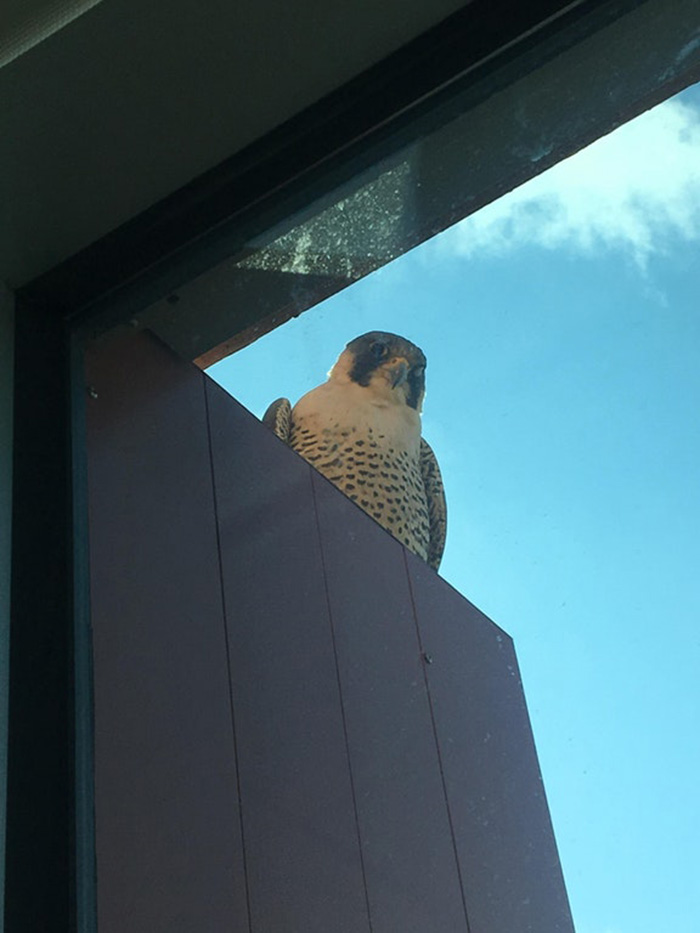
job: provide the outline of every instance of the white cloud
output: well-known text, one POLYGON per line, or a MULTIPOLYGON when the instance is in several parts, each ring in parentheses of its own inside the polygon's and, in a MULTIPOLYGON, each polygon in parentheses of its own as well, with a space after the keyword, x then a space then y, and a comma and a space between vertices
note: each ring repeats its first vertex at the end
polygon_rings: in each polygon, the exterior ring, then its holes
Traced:
POLYGON ((585 254, 608 248, 623 251, 643 267, 653 254, 666 252, 675 237, 687 239, 700 238, 700 111, 676 98, 661 105, 630 122, 463 221, 442 236, 442 247, 462 255, 500 254, 527 243, 551 249, 565 247, 585 254))

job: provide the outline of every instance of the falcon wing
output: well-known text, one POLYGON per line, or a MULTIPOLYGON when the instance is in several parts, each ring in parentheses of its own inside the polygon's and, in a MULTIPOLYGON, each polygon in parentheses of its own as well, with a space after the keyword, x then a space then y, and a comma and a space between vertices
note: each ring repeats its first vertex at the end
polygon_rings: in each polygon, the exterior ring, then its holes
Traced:
POLYGON ((420 453, 420 467, 427 498, 430 527, 430 540, 427 559, 427 563, 437 571, 444 551, 446 534, 446 503, 442 479, 436 458, 431 448, 423 438, 421 438, 420 453))
POLYGON ((264 415, 262 421, 268 427, 284 442, 288 444, 291 430, 291 414, 292 408, 288 399, 284 398, 280 398, 275 401, 269 406, 264 415))

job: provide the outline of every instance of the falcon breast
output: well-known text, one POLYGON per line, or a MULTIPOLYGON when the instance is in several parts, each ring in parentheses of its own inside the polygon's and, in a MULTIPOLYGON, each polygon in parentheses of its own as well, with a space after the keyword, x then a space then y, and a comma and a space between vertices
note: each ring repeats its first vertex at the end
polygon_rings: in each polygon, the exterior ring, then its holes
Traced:
POLYGON ((288 399, 279 399, 271 405, 262 419, 277 435, 403 544, 437 570, 443 554, 446 528, 446 507, 441 475, 433 452, 421 435, 421 409, 424 396, 426 357, 412 342, 393 334, 374 331, 351 340, 331 370, 327 381, 302 397, 292 409, 288 399))

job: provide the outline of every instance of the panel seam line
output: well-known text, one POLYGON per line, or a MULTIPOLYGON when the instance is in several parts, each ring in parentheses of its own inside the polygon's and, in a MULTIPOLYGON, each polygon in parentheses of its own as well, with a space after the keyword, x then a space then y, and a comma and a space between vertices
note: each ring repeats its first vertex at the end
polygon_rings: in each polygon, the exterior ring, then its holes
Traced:
POLYGON ((424 682, 432 726, 433 734, 450 832, 466 925, 467 933, 471 933, 471 929, 465 895, 465 890, 454 825, 449 799, 442 755, 438 735, 433 701, 426 666, 426 654, 423 643, 419 624, 412 579, 408 565, 406 548, 402 547, 405 568, 421 661, 424 682))
POLYGON ((253 924, 243 812, 242 793, 237 732, 232 677, 231 653, 228 626, 228 613, 224 581, 219 512, 213 451, 212 429, 207 381, 208 377, 202 373, 202 382, 205 406, 211 482, 215 527, 220 590, 227 669, 227 675, 236 780, 238 793, 238 814, 240 831, 249 933, 253 931, 253 924))
POLYGON ((321 567, 329 621, 329 625, 332 643, 341 715, 354 815, 361 871, 363 882, 369 931, 373 933, 373 928, 365 863, 363 854, 357 798, 350 751, 347 723, 338 656, 336 636, 330 597, 326 564, 324 557, 319 511, 313 472, 314 468, 308 465, 309 474, 319 546, 321 567))

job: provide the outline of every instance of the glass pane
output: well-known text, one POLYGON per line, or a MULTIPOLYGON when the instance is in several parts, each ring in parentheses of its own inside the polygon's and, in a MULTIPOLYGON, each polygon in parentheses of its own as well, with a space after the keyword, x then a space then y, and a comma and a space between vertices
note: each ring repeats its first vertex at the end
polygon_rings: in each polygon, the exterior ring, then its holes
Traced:
MULTIPOLYGON (((463 222, 210 369, 209 373, 258 416, 279 395, 294 401, 321 381, 348 339, 375 328, 403 334, 423 348, 428 360, 423 432, 435 450, 444 475, 448 504, 448 542, 441 574, 514 636, 577 929, 584 933, 616 931, 692 933, 696 926, 700 827, 698 726, 700 714, 698 617, 700 613, 700 501, 696 492, 700 445, 700 319, 698 315, 700 220, 700 90, 696 85, 463 222)), ((333 281, 359 278, 406 237, 412 222, 432 216, 422 197, 422 164, 415 151, 292 235, 283 233, 239 264, 250 273, 309 275, 333 281), (374 217, 365 241, 341 219, 366 198, 362 215, 374 217)))

